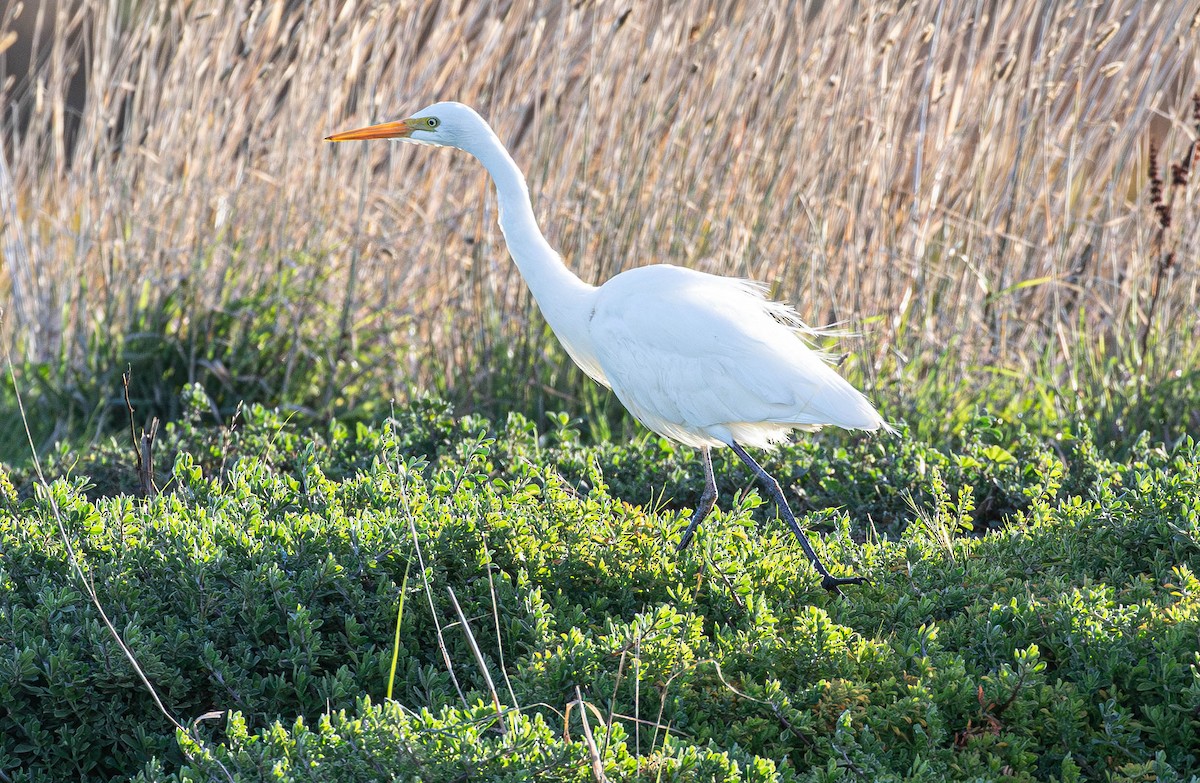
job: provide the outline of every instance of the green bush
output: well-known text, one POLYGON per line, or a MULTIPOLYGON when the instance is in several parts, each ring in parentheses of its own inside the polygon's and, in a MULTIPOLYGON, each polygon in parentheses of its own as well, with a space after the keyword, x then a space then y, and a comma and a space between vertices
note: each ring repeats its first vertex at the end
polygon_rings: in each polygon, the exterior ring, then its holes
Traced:
POLYGON ((256 405, 245 409, 233 427, 204 427, 206 400, 193 389, 182 420, 160 436, 161 497, 133 499, 127 450, 116 443, 82 454, 62 451, 50 463, 57 478, 46 493, 22 473, 0 473, 0 642, 10 653, 0 660, 0 771, 9 780, 209 780, 224 766, 239 780, 490 779, 589 779, 591 759, 575 702, 579 690, 609 779, 680 780, 1183 780, 1200 773, 1200 459, 1190 438, 1170 447, 1139 440, 1126 463, 1105 459, 1082 424, 1051 438, 982 414, 945 450, 907 439, 832 437, 783 449, 770 458, 810 527, 829 531, 814 543, 829 564, 871 578, 842 600, 823 592, 796 542, 734 464, 719 464, 723 501, 688 552, 674 553, 700 473, 693 455, 648 438, 633 446, 585 446, 567 419, 542 436, 518 415, 497 426, 425 400, 377 427, 334 425, 315 435, 256 405), (71 569, 55 506, 72 548, 112 621, 171 712, 185 725, 216 710, 229 713, 178 736, 139 681, 71 569), (393 702, 384 702, 401 587, 406 590, 393 702), (508 724, 502 732, 471 639, 489 672, 508 724), (462 606, 471 634, 458 623, 449 590, 462 606))
MULTIPOLYGON (((567 741, 538 714, 508 713, 500 718, 492 706, 413 712, 392 701, 380 708, 365 698, 352 715, 344 711, 322 717, 313 729, 299 719, 289 729, 277 723, 268 731, 252 734, 239 714, 230 719, 228 746, 203 747, 181 735, 180 742, 189 751, 190 761, 179 773, 167 775, 161 763, 152 762, 132 783, 158 781, 199 782, 221 779, 231 769, 241 778, 307 782, 316 776, 325 783, 376 780, 450 781, 471 780, 508 781, 591 781, 595 779, 588 745, 583 741, 567 741)), ((663 781, 727 781, 733 783, 774 780, 775 766, 770 762, 739 751, 666 742, 657 752, 638 758, 629 752, 628 738, 619 723, 599 733, 591 740, 601 767, 609 778, 624 779, 641 775, 663 781)))

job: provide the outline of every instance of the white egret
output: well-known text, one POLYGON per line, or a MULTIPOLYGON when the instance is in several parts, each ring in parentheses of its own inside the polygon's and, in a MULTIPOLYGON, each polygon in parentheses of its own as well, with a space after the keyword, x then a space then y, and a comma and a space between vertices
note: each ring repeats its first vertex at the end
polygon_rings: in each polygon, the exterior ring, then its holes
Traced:
POLYGON ((792 307, 766 299, 764 285, 665 264, 628 269, 597 287, 584 282, 568 269, 538 228, 523 174, 486 121, 470 107, 451 101, 433 104, 410 118, 328 136, 329 141, 386 139, 462 149, 479 160, 494 180, 499 204, 499 222, 509 251, 548 323, 572 359, 594 380, 612 389, 628 410, 651 431, 702 451, 706 487, 677 548, 684 549, 715 504, 717 494, 710 449, 729 446, 760 479, 828 590, 864 581, 859 577, 834 577, 823 564, 797 522, 777 481, 746 452, 743 446, 768 447, 786 438, 792 430, 814 430, 826 425, 865 430, 892 430, 866 398, 833 370, 800 336, 806 329, 792 307))

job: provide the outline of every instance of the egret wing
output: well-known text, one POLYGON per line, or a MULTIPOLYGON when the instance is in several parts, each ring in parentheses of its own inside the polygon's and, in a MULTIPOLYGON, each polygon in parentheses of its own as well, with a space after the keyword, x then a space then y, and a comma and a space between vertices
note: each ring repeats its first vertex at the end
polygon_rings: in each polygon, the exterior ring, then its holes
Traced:
POLYGON ((823 361, 796 333, 795 314, 788 307, 765 300, 759 286, 666 265, 638 269, 618 275, 601 288, 590 326, 598 361, 616 394, 638 419, 656 432, 695 446, 736 437, 750 442, 779 439, 791 428, 829 425, 873 429, 883 424, 870 404, 823 361))

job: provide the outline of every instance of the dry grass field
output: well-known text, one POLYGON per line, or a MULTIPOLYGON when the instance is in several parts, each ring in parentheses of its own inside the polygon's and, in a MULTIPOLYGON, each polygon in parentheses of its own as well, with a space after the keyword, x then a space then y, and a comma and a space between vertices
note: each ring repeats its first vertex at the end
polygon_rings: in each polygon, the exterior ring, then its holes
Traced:
MULTIPOLYGON (((480 408, 580 409, 587 386, 547 333, 503 247, 485 174, 465 155, 385 144, 329 146, 327 133, 410 113, 438 99, 461 99, 487 116, 527 173, 544 231, 580 276, 595 282, 631 266, 667 262, 767 281, 813 323, 842 322, 861 337, 843 342, 847 371, 895 405, 933 373, 948 388, 989 377, 1036 378, 1049 390, 1170 376, 1193 366, 1200 347, 1198 174, 1173 185, 1169 163, 1194 167, 1200 123, 1200 5, 1195 2, 939 2, 823 3, 221 2, 163 3, 80 0, 23 7, 44 35, 31 74, 4 71, 2 201, 1 339, 26 379, 38 376, 91 425, 102 426, 128 365, 143 385, 199 379, 227 394, 328 411, 431 389, 480 408), (1151 195, 1150 150, 1166 180, 1161 197, 1172 218, 1165 230, 1151 195), (80 110, 66 103, 72 77, 82 71, 88 94, 80 110)), ((21 4, 9 2, 0 21, 8 29, 21 4)))

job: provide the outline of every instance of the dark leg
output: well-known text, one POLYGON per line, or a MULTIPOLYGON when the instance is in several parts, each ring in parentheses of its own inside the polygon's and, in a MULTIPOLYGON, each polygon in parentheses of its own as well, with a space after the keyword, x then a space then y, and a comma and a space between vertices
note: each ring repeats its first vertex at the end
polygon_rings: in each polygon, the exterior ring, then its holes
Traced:
POLYGON ((682 551, 689 545, 698 526, 712 510, 717 498, 717 489, 712 464, 710 447, 704 446, 700 448, 705 471, 706 485, 698 506, 694 511, 691 520, 680 541, 676 551, 682 551))
POLYGON ((822 588, 841 594, 837 586, 845 584, 862 584, 866 580, 861 577, 834 577, 827 570, 798 524, 777 481, 768 473, 737 443, 730 443, 732 449, 753 471, 776 503, 779 512, 796 537, 804 551, 822 578, 822 588))

